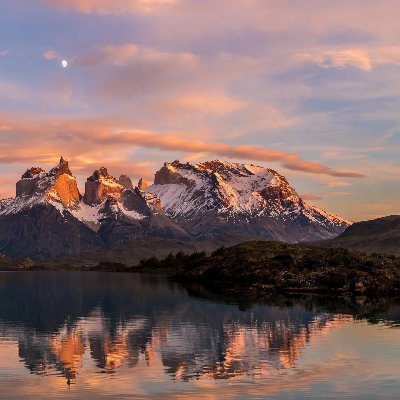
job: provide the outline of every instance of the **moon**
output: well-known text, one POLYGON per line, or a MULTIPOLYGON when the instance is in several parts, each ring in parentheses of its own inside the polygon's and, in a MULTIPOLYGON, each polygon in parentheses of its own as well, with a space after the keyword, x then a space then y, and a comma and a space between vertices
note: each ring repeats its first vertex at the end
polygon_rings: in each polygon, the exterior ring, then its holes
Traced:
POLYGON ((61 62, 62 69, 63 67, 64 69, 68 67, 68 61, 65 59, 64 58, 61 62))

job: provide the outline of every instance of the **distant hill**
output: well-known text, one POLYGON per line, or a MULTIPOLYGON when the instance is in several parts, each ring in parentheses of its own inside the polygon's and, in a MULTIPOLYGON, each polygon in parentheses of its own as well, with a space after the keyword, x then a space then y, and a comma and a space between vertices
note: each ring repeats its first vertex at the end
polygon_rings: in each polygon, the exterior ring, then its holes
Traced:
POLYGON ((347 228, 342 234, 335 238, 319 242, 323 247, 343 247, 358 251, 384 253, 389 254, 400 255, 400 215, 393 215, 372 220, 355 223, 347 228))

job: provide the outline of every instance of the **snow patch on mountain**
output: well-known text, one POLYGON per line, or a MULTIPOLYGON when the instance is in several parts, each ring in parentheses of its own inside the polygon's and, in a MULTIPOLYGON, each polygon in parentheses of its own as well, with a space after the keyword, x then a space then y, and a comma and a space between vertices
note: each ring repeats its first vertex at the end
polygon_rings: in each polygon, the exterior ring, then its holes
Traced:
POLYGON ((60 163, 47 173, 39 167, 33 167, 26 171, 17 183, 17 197, 0 201, 0 217, 21 212, 42 204, 53 206, 67 221, 72 216, 95 232, 106 235, 112 235, 119 241, 149 233, 169 237, 183 237, 204 238, 232 233, 265 239, 291 241, 319 240, 340 234, 351 222, 306 203, 289 184, 284 176, 271 169, 244 163, 235 163, 217 160, 194 164, 175 162, 167 163, 156 173, 153 185, 149 186, 141 179, 140 187, 133 188, 130 179, 124 174, 118 181, 103 167, 93 173, 86 181, 84 197, 79 192, 76 182, 65 159, 61 158, 60 163))
POLYGON ((0 215, 6 215, 15 214, 25 209, 29 209, 36 205, 41 203, 44 204, 45 202, 43 196, 38 195, 34 196, 24 196, 13 198, 5 199, 1 201, 0 208, 0 215))
POLYGON ((146 218, 147 217, 141 214, 136 211, 132 210, 126 210, 122 205, 121 208, 120 208, 123 213, 124 214, 129 217, 135 220, 142 220, 146 218))
POLYGON ((88 223, 98 224, 100 219, 99 212, 101 208, 102 204, 93 206, 88 205, 83 202, 80 202, 78 208, 70 212, 74 217, 83 222, 87 224, 88 223))
MULTIPOLYGON (((83 202, 80 202, 76 210, 72 210, 71 213, 73 216, 90 227, 99 227, 102 221, 106 216, 104 211, 107 199, 100 204, 94 205, 88 205, 83 202)), ((135 220, 141 220, 147 217, 133 210, 127 210, 121 203, 117 202, 117 203, 111 205, 109 211, 111 210, 116 218, 120 212, 121 213, 135 220)))
POLYGON ((233 163, 215 160, 194 165, 182 164, 177 161, 165 164, 163 168, 157 172, 154 184, 145 189, 145 193, 153 193, 161 200, 161 204, 167 215, 173 219, 185 218, 189 219, 204 212, 215 212, 220 218, 233 221, 242 220, 248 221, 255 218, 268 217, 286 220, 304 218, 329 228, 333 226, 339 227, 351 224, 351 222, 305 203, 282 175, 271 169, 250 164, 233 163))

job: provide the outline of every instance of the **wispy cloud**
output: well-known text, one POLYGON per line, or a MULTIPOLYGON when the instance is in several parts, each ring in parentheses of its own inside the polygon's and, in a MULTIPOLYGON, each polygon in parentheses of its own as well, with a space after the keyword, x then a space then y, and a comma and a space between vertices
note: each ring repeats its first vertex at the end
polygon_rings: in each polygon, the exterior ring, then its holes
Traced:
POLYGON ((200 140, 186 140, 175 136, 146 133, 125 132, 116 134, 106 135, 100 135, 97 139, 106 144, 111 144, 117 142, 130 144, 146 148, 153 148, 172 151, 181 151, 189 153, 197 153, 201 152, 218 156, 240 159, 268 162, 278 162, 286 169, 316 174, 321 174, 339 177, 360 178, 364 177, 362 174, 351 171, 344 171, 336 170, 323 164, 303 160, 299 155, 261 147, 246 145, 231 145, 215 142, 207 143, 200 140))
POLYGON ((63 10, 70 11, 74 11, 82 13, 114 14, 119 14, 141 12, 149 13, 150 12, 154 12, 166 7, 170 6, 178 2, 178 0, 112 0, 114 1, 106 0, 43 0, 48 4, 63 10))
POLYGON ((337 192, 333 192, 329 195, 334 196, 347 196, 352 194, 352 192, 344 191, 335 191, 337 192))
POLYGON ((183 64, 187 66, 194 66, 199 59, 194 54, 187 52, 178 53, 164 52, 153 48, 130 43, 125 44, 115 45, 106 45, 100 46, 87 54, 80 55, 77 59, 77 63, 83 66, 93 66, 105 64, 116 65, 123 66, 133 61, 150 62, 162 62, 174 60, 177 64, 183 64))
POLYGON ((308 61, 314 63, 323 68, 342 68, 347 66, 351 66, 366 71, 370 71, 372 68, 372 62, 369 53, 363 49, 350 49, 346 50, 332 50, 310 53, 300 53, 296 56, 304 61, 308 61))
POLYGON ((6 49, 7 50, 1 50, 0 53, 0 57, 4 57, 8 55, 9 53, 10 52, 6 49))
POLYGON ((310 193, 305 193, 300 195, 300 196, 303 200, 307 200, 314 201, 321 200, 324 198, 320 196, 310 193))
POLYGON ((400 47, 391 46, 391 47, 355 48, 334 50, 317 50, 309 52, 297 53, 296 57, 301 60, 310 62, 315 64, 322 68, 344 68, 350 66, 367 72, 371 71, 374 67, 381 65, 400 65, 400 47))
POLYGON ((242 145, 231 145, 219 142, 206 142, 194 139, 190 140, 187 133, 182 136, 170 135, 139 131, 124 131, 114 128, 118 122, 103 119, 95 120, 74 120, 54 119, 30 121, 26 118, 21 122, 3 116, 0 120, 0 124, 9 127, 13 135, 8 144, 7 154, 0 158, 0 163, 9 163, 14 156, 20 161, 24 159, 25 154, 33 159, 37 153, 32 147, 42 148, 39 153, 46 153, 46 147, 42 147, 45 142, 47 147, 62 148, 67 152, 84 156, 87 152, 122 149, 126 151, 130 148, 137 148, 156 149, 166 151, 182 152, 191 155, 201 153, 211 156, 224 157, 235 159, 277 163, 286 169, 314 174, 319 174, 338 177, 363 178, 363 174, 353 171, 341 171, 320 163, 307 161, 301 158, 298 154, 290 153, 258 146, 242 145), (35 138, 40 134, 41 140, 26 140, 26 151, 20 145, 20 138, 35 138))
POLYGON ((59 57, 59 55, 57 51, 53 50, 48 50, 42 53, 43 58, 47 60, 51 60, 58 59, 59 57))
POLYGON ((350 182, 340 181, 327 181, 329 182, 325 182, 324 185, 325 186, 329 188, 345 187, 350 186, 351 186, 351 184, 350 182))

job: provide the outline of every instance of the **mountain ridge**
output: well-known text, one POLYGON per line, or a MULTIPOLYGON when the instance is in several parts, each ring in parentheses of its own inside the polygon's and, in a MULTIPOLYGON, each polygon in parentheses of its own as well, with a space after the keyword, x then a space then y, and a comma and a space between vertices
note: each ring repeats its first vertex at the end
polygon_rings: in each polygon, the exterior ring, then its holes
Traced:
POLYGON ((216 220, 233 231, 239 230, 271 239, 290 241, 306 241, 333 236, 352 223, 351 222, 312 206, 302 200, 295 190, 290 186, 285 177, 271 169, 250 164, 234 163, 218 160, 193 165, 176 162, 166 163, 155 175, 154 184, 147 187, 144 192, 154 193, 160 198, 167 216, 201 236, 207 237, 219 230, 214 224, 216 220), (202 217, 197 224, 193 222, 201 211, 202 217), (315 234, 307 228, 311 227, 315 230, 315 234), (301 232, 297 229, 297 225, 301 227, 301 232), (289 230, 292 234, 288 235, 289 230))
POLYGON ((343 232, 351 222, 319 209, 304 202, 283 176, 271 169, 247 164, 215 160, 197 164, 165 163, 155 175, 154 184, 149 185, 141 178, 135 187, 127 174, 115 179, 104 166, 100 168, 87 178, 84 195, 79 192, 77 182, 70 169, 68 161, 61 156, 59 164, 48 172, 39 167, 33 167, 27 170, 16 184, 16 198, 0 200, 0 251, 9 256, 26 256, 41 259, 75 255, 81 252, 112 246, 145 237, 153 237, 182 240, 203 240, 223 236, 228 233, 262 239, 298 242, 330 238, 343 232))

